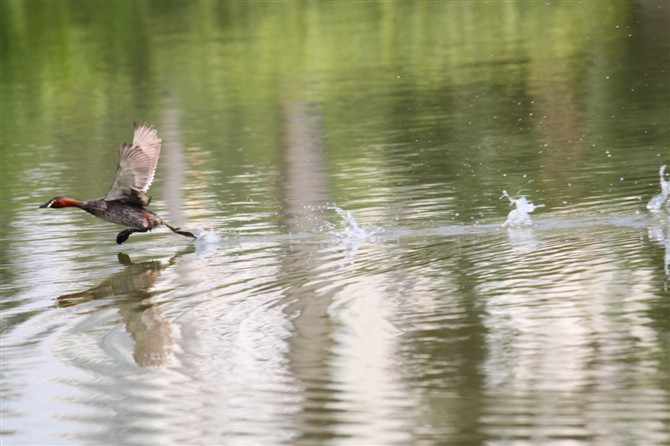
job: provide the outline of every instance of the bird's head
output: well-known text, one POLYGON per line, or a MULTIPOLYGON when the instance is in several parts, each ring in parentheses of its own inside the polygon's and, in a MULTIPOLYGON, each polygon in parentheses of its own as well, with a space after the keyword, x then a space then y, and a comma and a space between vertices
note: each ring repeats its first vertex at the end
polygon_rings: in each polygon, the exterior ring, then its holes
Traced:
POLYGON ((47 202, 39 206, 41 208, 59 208, 71 206, 77 206, 78 200, 73 199, 67 197, 59 196, 53 198, 47 202))

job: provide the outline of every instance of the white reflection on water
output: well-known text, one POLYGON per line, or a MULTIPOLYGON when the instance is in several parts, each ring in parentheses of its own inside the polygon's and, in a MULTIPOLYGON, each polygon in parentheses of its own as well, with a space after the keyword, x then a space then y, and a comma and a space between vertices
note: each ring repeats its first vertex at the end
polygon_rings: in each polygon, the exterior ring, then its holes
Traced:
MULTIPOLYGON (((648 315, 649 302, 644 289, 651 279, 647 273, 616 267, 623 260, 610 244, 593 241, 594 232, 582 235, 565 232, 539 240, 535 250, 499 252, 505 274, 480 285, 481 292, 488 296, 486 307, 487 342, 489 355, 484 364, 488 397, 493 401, 514 402, 511 406, 490 411, 485 417, 491 434, 520 439, 563 437, 587 438, 597 432, 599 445, 635 442, 650 432, 661 433, 663 420, 656 408, 663 404, 666 396, 650 394, 645 391, 659 375, 654 361, 643 361, 627 366, 616 362, 638 348, 653 356, 663 356, 652 321, 648 315), (609 397, 597 402, 587 398, 593 391, 609 397), (635 413, 621 414, 622 405, 637 408, 635 413), (614 416, 620 420, 614 429, 606 420, 614 416), (568 251, 564 249, 564 238, 574 238, 568 251), (630 379, 635 381, 623 390, 619 384, 630 379)), ((632 242, 621 235, 620 244, 632 242)))
POLYGON ((654 213, 650 224, 648 230, 649 239, 660 245, 664 248, 664 269, 666 276, 670 276, 670 213, 666 214, 660 213, 654 213))
MULTIPOLYGON (((291 334, 290 321, 281 305, 272 305, 281 296, 279 292, 246 297, 231 295, 227 298, 203 301, 182 311, 175 321, 180 333, 177 371, 184 374, 195 388, 185 393, 198 405, 193 409, 203 417, 198 428, 202 435, 212 435, 236 443, 244 440, 250 432, 254 432, 254 441, 265 443, 291 438, 293 430, 285 421, 292 414, 298 411, 301 398, 299 387, 291 375, 286 357, 289 346, 287 341, 291 334)), ((249 264, 246 273, 238 269, 231 278, 233 282, 249 280, 260 273, 249 264)), ((192 431, 193 439, 198 438, 192 431)))
POLYGON ((392 278, 382 274, 346 286, 337 292, 328 311, 336 327, 332 335, 335 344, 331 361, 333 385, 339 392, 338 402, 332 407, 339 410, 337 417, 340 421, 335 432, 342 438, 341 444, 400 444, 411 441, 414 410, 420 403, 412 397, 412 393, 399 374, 398 337, 400 330, 390 321, 399 317, 397 305, 392 294, 387 292, 388 285, 395 282, 392 278))
POLYGON ((538 243, 534 234, 534 230, 530 228, 521 228, 517 227, 515 228, 508 228, 507 230, 510 246, 514 252, 518 255, 535 251, 538 247, 538 243))

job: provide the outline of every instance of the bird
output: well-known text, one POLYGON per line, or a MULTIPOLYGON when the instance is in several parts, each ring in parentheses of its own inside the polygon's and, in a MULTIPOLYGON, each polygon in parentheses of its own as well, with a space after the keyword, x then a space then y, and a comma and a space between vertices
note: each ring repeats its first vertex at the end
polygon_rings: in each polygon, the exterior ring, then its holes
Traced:
POLYGON ((38 207, 43 208, 53 208, 76 207, 106 221, 128 227, 117 234, 116 243, 120 245, 126 241, 131 234, 138 232, 147 232, 160 225, 166 225, 172 232, 191 238, 197 238, 194 234, 175 227, 147 208, 151 200, 146 194, 153 181, 161 148, 162 141, 158 136, 157 129, 145 122, 134 122, 134 134, 132 144, 122 143, 119 147, 119 161, 114 180, 107 194, 102 198, 91 200, 81 200, 64 196, 57 196, 38 207))

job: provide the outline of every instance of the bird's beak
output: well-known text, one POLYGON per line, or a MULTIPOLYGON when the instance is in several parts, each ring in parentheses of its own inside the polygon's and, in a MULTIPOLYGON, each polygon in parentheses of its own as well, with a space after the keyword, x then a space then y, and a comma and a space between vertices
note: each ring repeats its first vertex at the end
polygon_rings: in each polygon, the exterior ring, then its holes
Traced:
POLYGON ((45 208, 50 207, 50 206, 52 202, 51 200, 39 206, 39 208, 45 208))

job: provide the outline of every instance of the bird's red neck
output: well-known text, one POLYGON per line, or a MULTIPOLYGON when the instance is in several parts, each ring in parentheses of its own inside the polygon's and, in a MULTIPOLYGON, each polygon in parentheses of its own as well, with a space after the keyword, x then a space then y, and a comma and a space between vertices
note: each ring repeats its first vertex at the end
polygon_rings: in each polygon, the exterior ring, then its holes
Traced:
POLYGON ((58 208, 69 207, 73 206, 76 207, 81 207, 85 203, 79 200, 67 197, 58 197, 51 200, 43 206, 45 207, 58 208))

